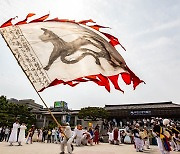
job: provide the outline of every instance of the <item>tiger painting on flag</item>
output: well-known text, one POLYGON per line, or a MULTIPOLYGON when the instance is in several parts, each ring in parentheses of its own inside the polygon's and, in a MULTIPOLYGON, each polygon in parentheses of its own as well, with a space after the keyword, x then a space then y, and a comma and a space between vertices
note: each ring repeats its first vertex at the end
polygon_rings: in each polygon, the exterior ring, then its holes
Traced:
POLYGON ((48 87, 60 84, 66 84, 73 87, 82 82, 92 81, 100 86, 104 86, 110 93, 110 82, 114 85, 115 89, 125 92, 119 87, 118 79, 120 75, 124 82, 128 85, 132 83, 134 88, 144 81, 140 80, 129 68, 123 58, 115 48, 116 45, 120 45, 125 50, 117 38, 107 33, 101 32, 100 29, 106 27, 98 25, 92 20, 85 20, 78 22, 73 21, 75 20, 59 19, 58 18, 47 20, 49 14, 26 23, 28 19, 36 14, 30 13, 24 20, 12 25, 13 17, 0 26, 0 33, 10 48, 17 61, 37 91, 41 91, 48 87))
MULTIPOLYGON (((99 58, 101 57, 106 59, 113 67, 117 67, 118 65, 114 63, 112 59, 111 58, 110 52, 108 51, 108 47, 105 46, 107 46, 105 40, 104 40, 99 37, 93 38, 95 35, 93 36, 89 35, 89 39, 87 36, 83 36, 78 38, 71 42, 66 42, 51 31, 44 28, 40 28, 45 32, 39 38, 44 42, 50 42, 52 43, 54 47, 49 59, 48 65, 43 69, 48 70, 49 70, 50 67, 57 58, 60 57, 62 62, 68 64, 72 64, 76 63, 82 59, 86 56, 92 56, 95 58, 95 62, 96 64, 101 66, 99 58), (76 53, 78 51, 82 52, 82 54, 80 56, 73 60, 66 60, 66 57, 76 53), (89 44, 90 46, 90 44, 98 48, 101 51, 97 52, 92 50, 87 48, 85 48, 81 47, 89 44), (97 41, 95 43, 91 42, 93 41, 97 41), (91 38, 92 40, 92 41, 90 40, 91 38)), ((119 67, 122 63, 121 60, 120 62, 119 60, 119 67)))

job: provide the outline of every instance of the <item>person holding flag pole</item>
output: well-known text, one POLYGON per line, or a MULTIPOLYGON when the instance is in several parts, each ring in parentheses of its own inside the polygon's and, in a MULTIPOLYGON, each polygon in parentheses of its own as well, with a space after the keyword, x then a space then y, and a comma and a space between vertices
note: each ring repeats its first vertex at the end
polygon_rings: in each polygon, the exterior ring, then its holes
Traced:
POLYGON ((44 101, 39 93, 40 92, 49 87, 61 84, 68 85, 73 87, 82 82, 86 82, 90 81, 95 83, 99 86, 103 86, 110 93, 110 82, 113 84, 114 88, 123 92, 124 92, 119 86, 118 79, 120 75, 127 86, 132 83, 134 90, 140 83, 145 82, 139 79, 130 69, 123 58, 115 48, 116 45, 120 45, 124 51, 125 49, 121 44, 117 38, 107 33, 101 32, 99 28, 109 28, 103 26, 97 25, 92 19, 88 20, 84 20, 77 22, 73 20, 67 20, 55 18, 48 20, 49 14, 33 20, 29 22, 26 21, 31 17, 35 15, 34 13, 29 13, 25 19, 14 24, 12 22, 15 18, 10 19, 0 26, 0 33, 10 49, 20 66, 32 85, 36 92, 60 130, 68 141, 69 137, 62 129, 62 127, 44 101))

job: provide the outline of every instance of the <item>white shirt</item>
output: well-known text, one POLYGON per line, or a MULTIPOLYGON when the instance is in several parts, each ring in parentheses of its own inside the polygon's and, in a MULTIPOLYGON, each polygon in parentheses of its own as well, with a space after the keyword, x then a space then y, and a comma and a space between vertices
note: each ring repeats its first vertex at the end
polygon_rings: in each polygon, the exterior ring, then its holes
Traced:
POLYGON ((5 130, 5 134, 9 134, 10 131, 9 128, 6 128, 5 130))
POLYGON ((52 131, 52 135, 55 135, 55 131, 57 130, 53 129, 52 131))

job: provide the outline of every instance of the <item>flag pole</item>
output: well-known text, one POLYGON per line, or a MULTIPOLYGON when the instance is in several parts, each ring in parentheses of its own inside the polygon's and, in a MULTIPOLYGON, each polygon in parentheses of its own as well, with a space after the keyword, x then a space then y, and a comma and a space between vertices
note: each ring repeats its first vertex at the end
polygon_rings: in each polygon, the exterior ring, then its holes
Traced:
MULTIPOLYGON (((67 138, 66 133, 65 135, 64 130, 63 132, 61 128, 62 126, 61 125, 57 120, 47 105, 39 93, 36 89, 31 81, 28 77, 23 69, 22 69, 26 76, 29 80, 34 89, 41 100, 47 109, 53 119, 57 125, 63 135, 67 138)), ((16 60, 17 60, 17 59, 16 58, 16 60)), ((21 68, 22 68, 22 67, 21 66, 21 68)))
MULTIPOLYGON (((33 87, 41 100, 45 106, 52 117, 54 121, 55 121, 59 128, 60 127, 62 126, 60 124, 52 113, 50 109, 49 109, 47 105, 39 93, 35 88, 31 81, 30 81, 33 87)), ((29 79, 29 78, 28 77, 28 79, 29 79)))
MULTIPOLYGON (((7 45, 11 51, 15 58, 18 64, 21 68, 24 73, 30 82, 37 94, 47 109, 53 119, 57 125, 60 130, 62 130, 61 127, 62 127, 55 117, 52 113, 50 109, 49 109, 47 105, 39 93, 36 89, 32 82, 27 75, 22 67, 19 63, 17 58, 16 57, 14 53, 13 53, 11 48, 2 34, 1 35, 5 41, 7 45)), ((65 133, 62 131, 62 132, 66 138, 66 136, 65 133)))

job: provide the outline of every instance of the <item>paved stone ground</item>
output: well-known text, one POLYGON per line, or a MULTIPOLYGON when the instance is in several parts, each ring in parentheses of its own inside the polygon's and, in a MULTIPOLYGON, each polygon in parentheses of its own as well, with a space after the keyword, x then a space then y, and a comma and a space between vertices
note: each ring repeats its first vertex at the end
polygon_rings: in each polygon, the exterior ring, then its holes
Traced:
MULTIPOLYGON (((59 154, 60 152, 60 146, 59 144, 47 143, 40 143, 26 144, 22 146, 16 146, 19 144, 15 143, 14 146, 9 146, 9 143, 5 142, 0 142, 0 154, 59 154)), ((135 152, 133 145, 111 145, 107 143, 100 143, 99 145, 89 146, 75 147, 73 154, 137 154, 141 152, 135 152)), ((158 150, 157 146, 151 146, 151 149, 147 150, 146 150, 142 153, 149 154, 160 154, 160 152, 158 150)), ((178 154, 178 152, 171 152, 171 154, 178 154)), ((67 151, 66 152, 67 154, 67 151)))

